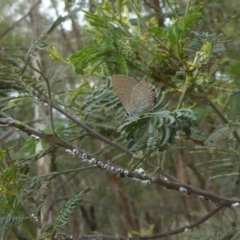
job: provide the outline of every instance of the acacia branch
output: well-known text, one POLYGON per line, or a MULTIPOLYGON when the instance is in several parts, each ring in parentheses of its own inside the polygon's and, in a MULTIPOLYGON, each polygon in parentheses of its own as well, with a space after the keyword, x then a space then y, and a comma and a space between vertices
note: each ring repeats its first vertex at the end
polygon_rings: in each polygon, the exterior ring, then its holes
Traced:
POLYGON ((83 129, 89 134, 98 139, 106 143, 124 153, 130 156, 132 156, 131 152, 117 143, 114 142, 107 138, 95 131, 90 128, 78 118, 75 116, 69 113, 62 108, 60 106, 53 102, 52 105, 54 109, 55 109, 71 120, 76 124, 83 129))
POLYGON ((174 178, 170 176, 170 180, 167 178, 165 173, 161 174, 166 176, 163 178, 153 178, 148 176, 144 173, 140 173, 136 171, 130 171, 117 165, 111 164, 104 160, 98 157, 88 153, 80 148, 63 139, 56 135, 51 134, 47 134, 39 130, 30 127, 23 123, 13 119, 2 111, 0 111, 0 123, 8 126, 17 128, 22 131, 30 135, 36 136, 55 145, 62 147, 68 150, 69 154, 85 162, 89 162, 91 164, 97 164, 99 168, 104 169, 110 173, 114 174, 118 173, 122 177, 142 182, 142 183, 151 184, 151 183, 159 185, 165 187, 166 189, 170 189, 178 191, 184 194, 191 195, 191 194, 198 195, 200 199, 229 207, 240 207, 240 199, 235 199, 225 198, 213 193, 203 190, 181 182, 174 178))
POLYGON ((6 114, 0 111, 0 117, 2 117, 0 123, 12 127, 17 128, 22 131, 30 135, 36 136, 55 145, 65 148, 70 155, 90 164, 95 164, 99 167, 113 174, 118 174, 122 177, 141 182, 147 184, 156 184, 165 187, 166 189, 178 191, 184 194, 190 195, 192 194, 197 195, 202 200, 208 201, 216 204, 223 205, 227 207, 240 207, 240 199, 234 199, 226 198, 210 192, 203 190, 181 182, 165 173, 161 173, 163 177, 153 178, 148 176, 144 173, 140 173, 137 171, 130 171, 117 165, 109 163, 98 157, 88 153, 80 148, 61 138, 56 135, 47 134, 39 130, 30 127, 23 123, 13 119, 6 114), (171 177, 169 178, 165 176, 171 177))

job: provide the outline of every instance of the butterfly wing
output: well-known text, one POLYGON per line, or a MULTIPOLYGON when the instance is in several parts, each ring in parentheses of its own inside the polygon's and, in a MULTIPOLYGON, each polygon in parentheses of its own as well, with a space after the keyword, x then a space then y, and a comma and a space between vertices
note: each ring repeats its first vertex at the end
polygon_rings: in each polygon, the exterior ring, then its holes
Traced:
POLYGON ((131 116, 135 116, 138 115, 143 112, 152 107, 156 99, 156 90, 154 86, 146 82, 138 82, 134 87, 131 93, 130 102, 130 106, 131 112, 129 112, 130 117, 131 116))
POLYGON ((129 114, 130 110, 131 111, 130 107, 130 103, 131 93, 133 89, 137 83, 133 78, 123 75, 117 74, 119 75, 113 75, 112 78, 112 83, 113 89, 117 95, 120 101, 127 112, 129 114))

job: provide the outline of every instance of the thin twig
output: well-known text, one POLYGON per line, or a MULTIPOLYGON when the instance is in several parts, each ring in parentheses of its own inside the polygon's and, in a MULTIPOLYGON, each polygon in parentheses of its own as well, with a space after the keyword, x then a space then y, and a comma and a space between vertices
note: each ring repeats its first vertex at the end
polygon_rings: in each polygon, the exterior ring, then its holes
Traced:
MULTIPOLYGON (((199 89, 203 94, 204 92, 205 97, 209 103, 209 104, 212 108, 218 115, 224 123, 229 124, 229 121, 228 120, 221 112, 216 106, 207 96, 203 89, 199 89)), ((239 145, 240 145, 240 138, 237 132, 234 129, 233 134, 234 138, 235 138, 239 145)))
POLYGON ((98 139, 108 144, 124 153, 125 153, 129 156, 132 156, 131 152, 125 148, 118 144, 112 141, 95 131, 90 128, 85 124, 78 118, 72 115, 67 112, 62 108, 60 106, 53 102, 52 104, 54 109, 61 113, 71 120, 76 124, 83 129, 89 134, 98 139))
POLYGON ((37 6, 38 5, 41 3, 41 0, 40 0, 34 4, 26 14, 17 21, 11 25, 11 26, 6 29, 0 34, 0 38, 1 38, 14 28, 16 26, 27 17, 28 17, 28 16, 37 6))
POLYGON ((224 206, 225 205, 221 205, 216 208, 212 210, 207 214, 191 224, 174 230, 162 233, 150 235, 142 237, 139 237, 139 240, 155 239, 160 238, 166 237, 172 235, 179 234, 177 233, 187 232, 188 230, 193 228, 199 225, 207 220, 222 209, 224 206))

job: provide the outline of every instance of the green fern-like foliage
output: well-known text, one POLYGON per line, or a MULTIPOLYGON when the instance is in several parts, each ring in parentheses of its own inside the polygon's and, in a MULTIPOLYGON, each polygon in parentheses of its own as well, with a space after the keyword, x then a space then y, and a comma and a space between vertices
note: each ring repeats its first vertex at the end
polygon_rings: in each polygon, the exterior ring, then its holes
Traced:
POLYGON ((77 192, 66 202, 65 203, 59 214, 56 218, 52 226, 43 226, 40 232, 40 236, 39 239, 44 239, 47 237, 51 236, 53 237, 57 232, 57 231, 61 229, 69 223, 69 219, 73 212, 81 201, 85 193, 89 191, 89 189, 85 189, 87 190, 77 192))
MULTIPOLYGON (((44 203, 46 197, 47 187, 48 182, 54 177, 56 176, 56 173, 51 173, 47 175, 38 176, 33 178, 24 175, 24 169, 22 165, 17 161, 13 161, 8 168, 4 169, 3 164, 0 166, 1 174, 0 203, 1 207, 0 226, 0 233, 1 239, 6 239, 2 236, 9 234, 14 228, 20 227, 34 231, 35 226, 34 223, 36 223, 39 215, 39 212, 44 203)), ((0 162, 2 163, 4 161, 6 153, 2 151, 0 154, 0 162)))
POLYGON ((190 28, 195 24, 197 20, 201 18, 201 14, 200 12, 201 8, 200 4, 199 6, 189 9, 188 13, 183 17, 179 17, 176 22, 175 22, 170 26, 166 28, 162 28, 154 27, 150 28, 150 33, 151 31, 154 35, 164 37, 165 42, 166 40, 166 45, 168 46, 172 45, 173 46, 177 46, 178 42, 180 39, 184 39, 190 28))
POLYGON ((190 29, 201 17, 201 6, 196 7, 189 9, 183 17, 178 17, 173 24, 165 28, 159 28, 155 17, 146 22, 141 16, 138 11, 138 7, 130 1, 126 8, 129 10, 122 14, 122 3, 118 5, 106 3, 102 5, 96 4, 94 13, 84 12, 91 26, 88 32, 92 32, 94 37, 92 41, 88 46, 72 56, 71 59, 77 73, 82 74, 91 75, 100 71, 103 75, 119 72, 126 75, 132 69, 159 81, 160 79, 169 86, 174 86, 171 82, 170 78, 166 76, 166 72, 174 75, 182 64, 181 59, 184 49, 188 43, 188 39, 187 35, 190 29), (136 21, 130 18, 128 11, 132 11, 137 16, 136 21))
MULTIPOLYGON (((0 107, 5 107, 1 110, 6 110, 29 103, 32 103, 33 99, 43 100, 39 99, 47 93, 46 89, 46 85, 43 81, 39 81, 35 79, 29 74, 27 66, 31 68, 31 70, 39 72, 39 73, 45 80, 50 82, 50 84, 53 84, 54 79, 52 79, 52 82, 45 77, 41 71, 34 68, 26 59, 21 56, 13 56, 9 57, 1 53, 0 56, 0 98, 1 102, 0 107), (13 92, 14 90, 14 94, 9 94, 9 92, 13 92), (18 94, 16 95, 16 90, 18 94)), ((39 37, 34 43, 29 50, 27 54, 27 58, 34 56, 36 50, 42 50, 47 47, 46 40, 48 36, 60 23, 64 21, 63 17, 59 17, 49 26, 45 29, 39 37)))
POLYGON ((8 214, 10 215, 8 215, 5 217, 1 217, 0 220, 0 227, 6 227, 12 225, 18 225, 24 221, 25 221, 29 218, 23 217, 19 217, 15 216, 8 214))
POLYGON ((4 238, 8 228, 12 227, 13 226, 15 227, 20 225, 24 222, 25 222, 29 219, 28 217, 16 216, 9 214, 6 216, 1 216, 0 219, 0 239, 6 239, 4 238))
POLYGON ((90 114, 100 110, 106 110, 104 111, 110 113, 111 109, 115 109, 116 106, 119 105, 119 101, 114 92, 110 89, 110 84, 111 86, 109 79, 108 81, 107 79, 106 84, 102 84, 102 85, 97 87, 86 99, 85 103, 81 106, 81 111, 82 109, 86 117, 90 114))
POLYGON ((2 107, 2 110, 10 109, 19 106, 32 102, 32 97, 37 95, 38 96, 42 96, 46 91, 44 86, 41 81, 36 81, 32 78, 26 75, 21 74, 20 62, 18 58, 15 60, 19 62, 14 62, 6 56, 2 56, 0 60, 0 78, 1 76, 0 85, 0 98, 1 102, 0 107, 2 107), (14 92, 16 93, 17 90, 18 94, 8 94, 14 92))
POLYGON ((89 189, 86 190, 77 192, 77 193, 71 198, 66 202, 65 203, 62 209, 59 214, 59 215, 55 220, 54 226, 54 230, 56 231, 62 228, 69 222, 69 218, 70 216, 77 207, 80 202, 81 201, 83 196, 89 189))
POLYGON ((122 133, 126 133, 127 140, 129 140, 129 146, 132 151, 140 150, 141 148, 145 147, 146 151, 150 152, 154 151, 158 149, 162 150, 174 143, 177 131, 183 131, 188 137, 191 133, 191 125, 195 118, 192 110, 188 109, 180 109, 172 112, 168 110, 151 113, 147 113, 142 115, 138 118, 129 120, 118 128, 122 133))

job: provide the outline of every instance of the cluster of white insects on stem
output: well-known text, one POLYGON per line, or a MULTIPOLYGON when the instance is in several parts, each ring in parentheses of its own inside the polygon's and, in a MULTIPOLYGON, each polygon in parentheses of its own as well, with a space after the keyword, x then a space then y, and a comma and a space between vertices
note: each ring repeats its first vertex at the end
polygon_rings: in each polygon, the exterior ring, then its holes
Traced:
MULTIPOLYGON (((151 182, 149 179, 145 180, 140 179, 135 177, 131 177, 129 174, 129 171, 120 167, 112 165, 108 163, 106 163, 93 157, 89 157, 89 155, 76 149, 70 150, 72 149, 66 149, 66 153, 72 156, 82 160, 83 162, 87 162, 90 164, 97 164, 100 168, 105 169, 110 173, 117 173, 121 175, 121 177, 127 177, 133 180, 142 182, 142 183, 146 184, 150 184, 151 182)), ((136 173, 142 176, 142 177, 146 177, 146 173, 145 173, 144 169, 140 168, 134 171, 134 173, 136 173)))

